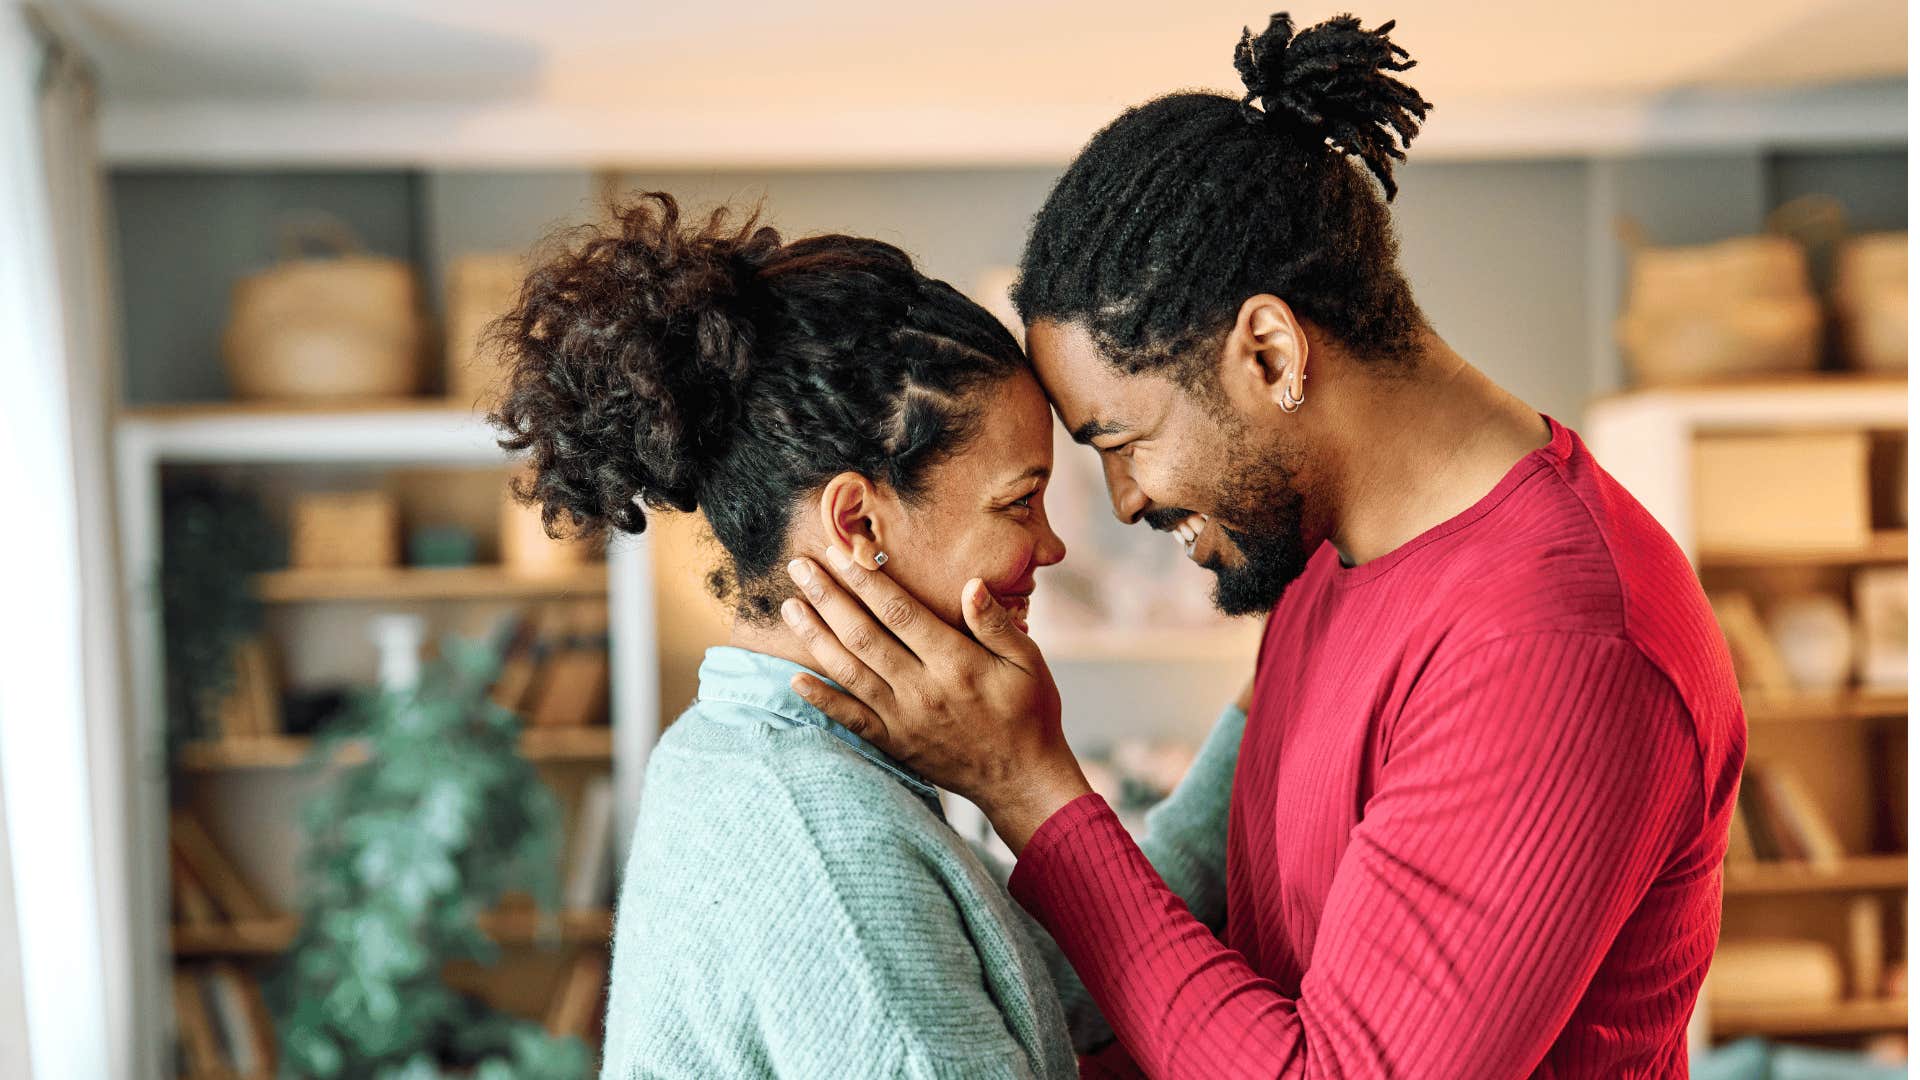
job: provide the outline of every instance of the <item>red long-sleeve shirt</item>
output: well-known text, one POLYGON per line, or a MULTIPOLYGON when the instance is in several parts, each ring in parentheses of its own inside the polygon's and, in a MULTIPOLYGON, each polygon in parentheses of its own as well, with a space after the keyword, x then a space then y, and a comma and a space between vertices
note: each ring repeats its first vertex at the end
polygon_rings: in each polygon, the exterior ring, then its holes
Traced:
POLYGON ((1057 812, 1029 841, 1010 883, 1014 895, 1053 933, 1137 1064, 1153 1077, 1631 1077, 1685 1075, 1685 1027, 1720 928, 1721 862, 1747 736, 1729 659, 1702 592, 1678 547, 1561 426, 1552 423, 1552 443, 1524 458, 1475 506, 1383 557, 1349 569, 1325 546, 1271 614, 1233 785, 1227 838, 1228 920, 1217 938, 1169 892, 1103 801, 1088 795, 1057 812))

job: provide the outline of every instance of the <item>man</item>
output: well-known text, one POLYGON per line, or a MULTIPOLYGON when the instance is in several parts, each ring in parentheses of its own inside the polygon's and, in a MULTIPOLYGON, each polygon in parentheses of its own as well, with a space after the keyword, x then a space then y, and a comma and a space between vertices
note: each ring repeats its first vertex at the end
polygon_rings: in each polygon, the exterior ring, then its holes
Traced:
POLYGON ((1385 34, 1343 17, 1296 34, 1284 14, 1237 51, 1247 99, 1178 93, 1129 111, 1098 135, 1064 173, 1035 222, 1016 294, 1035 368, 1067 429, 1100 454, 1117 516, 1179 534, 1230 614, 1271 610, 1229 796, 1223 921, 1205 926, 1167 886, 1083 777, 1059 730, 1059 699, 1040 653, 975 582, 962 599, 974 639, 949 630, 876 571, 795 563, 802 595, 784 610, 838 688, 801 676, 795 689, 922 776, 976 801, 1020 858, 1009 888, 1056 938, 1134 1061, 1152 1077, 1495 1076, 1667 1076, 1686 1072, 1684 1029, 1718 935, 1721 861, 1745 746, 1745 727, 1726 650, 1684 556, 1569 432, 1493 385, 1431 331, 1398 269, 1390 220, 1391 166, 1429 106, 1392 74, 1412 65, 1385 34))

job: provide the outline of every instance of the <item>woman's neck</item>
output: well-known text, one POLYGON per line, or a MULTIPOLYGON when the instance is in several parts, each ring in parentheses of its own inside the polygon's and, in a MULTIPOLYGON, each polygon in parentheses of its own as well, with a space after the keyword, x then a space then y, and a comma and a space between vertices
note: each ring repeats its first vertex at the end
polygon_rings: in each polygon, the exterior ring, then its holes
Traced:
POLYGON ((819 665, 801 640, 780 620, 764 623, 751 622, 745 619, 736 618, 728 642, 730 646, 787 660, 816 671, 819 665))

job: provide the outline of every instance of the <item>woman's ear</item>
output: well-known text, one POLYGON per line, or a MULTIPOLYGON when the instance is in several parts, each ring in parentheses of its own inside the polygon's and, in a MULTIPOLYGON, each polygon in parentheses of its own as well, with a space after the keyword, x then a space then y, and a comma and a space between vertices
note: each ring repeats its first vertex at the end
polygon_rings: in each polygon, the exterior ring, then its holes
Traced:
POLYGON ((823 486, 819 502, 820 522, 829 545, 849 555, 856 566, 877 568, 876 556, 883 551, 886 513, 881 492, 870 479, 851 471, 835 475, 823 486))
POLYGON ((1289 413, 1296 411, 1304 401, 1309 354, 1308 341, 1300 322, 1288 303, 1270 294, 1257 294, 1243 301, 1223 349, 1223 385, 1267 400, 1289 413))

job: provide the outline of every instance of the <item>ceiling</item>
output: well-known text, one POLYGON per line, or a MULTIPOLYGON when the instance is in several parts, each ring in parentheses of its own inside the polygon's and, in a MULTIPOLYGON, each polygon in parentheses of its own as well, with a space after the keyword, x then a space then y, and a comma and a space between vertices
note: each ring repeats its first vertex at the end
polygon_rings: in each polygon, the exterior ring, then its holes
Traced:
MULTIPOLYGON (((1243 24, 1263 21, 1260 8, 1208 0, 1105 0, 1101 3, 989 0, 950 6, 863 0, 801 3, 743 0, 722 4, 609 3, 602 0, 301 0, 71 0, 66 27, 98 61, 109 113, 159 124, 329 116, 372 109, 441 120, 492 109, 504 125, 537 129, 540 118, 626 133, 612 137, 696 145, 717 126, 749 133, 801 129, 831 157, 830 144, 938 145, 943 124, 962 136, 969 116, 990 116, 1012 145, 1086 136, 1089 120, 1174 87, 1232 87, 1231 49, 1243 24), (834 135, 840 129, 886 124, 905 131, 834 135)), ((1421 64, 1407 78, 1436 104, 1436 125, 1452 110, 1484 116, 1517 108, 1639 105, 1701 94, 1737 96, 1906 77, 1906 6, 1898 0, 1626 0, 1602 6, 1515 0, 1399 0, 1361 18, 1396 17, 1394 36, 1421 64)), ((1295 9, 1301 23, 1338 10, 1319 6, 1295 9)))

